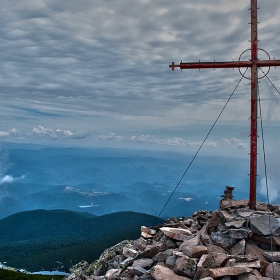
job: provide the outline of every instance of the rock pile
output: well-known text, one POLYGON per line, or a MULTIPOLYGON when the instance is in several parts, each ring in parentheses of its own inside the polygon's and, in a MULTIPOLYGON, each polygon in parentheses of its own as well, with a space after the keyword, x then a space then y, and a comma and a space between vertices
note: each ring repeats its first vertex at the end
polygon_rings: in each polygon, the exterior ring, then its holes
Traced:
POLYGON ((280 205, 267 205, 258 202, 255 210, 250 210, 247 206, 249 201, 243 200, 235 200, 225 197, 220 203, 220 209, 213 212, 203 211, 196 212, 190 218, 170 219, 166 221, 164 225, 150 228, 141 227, 141 237, 134 241, 124 241, 104 251, 98 260, 91 264, 83 261, 70 269, 71 275, 66 278, 70 280, 95 280, 112 279, 133 280, 142 279, 171 280, 202 279, 206 280, 215 279, 227 280, 232 279, 244 280, 265 279, 280 279, 280 205))

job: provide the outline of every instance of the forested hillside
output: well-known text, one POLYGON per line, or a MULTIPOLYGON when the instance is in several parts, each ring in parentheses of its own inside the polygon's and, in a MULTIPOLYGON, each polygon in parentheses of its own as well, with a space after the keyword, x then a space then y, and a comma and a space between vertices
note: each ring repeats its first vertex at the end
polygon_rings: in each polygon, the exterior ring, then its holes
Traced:
POLYGON ((108 247, 126 239, 135 239, 139 237, 140 231, 140 227, 143 225, 149 226, 161 221, 150 215, 131 212, 125 212, 115 213, 97 217, 86 213, 80 213, 64 210, 36 210, 17 213, 0 220, 0 262, 7 262, 8 265, 19 268, 24 268, 30 271, 49 270, 55 270, 57 269, 67 271, 70 266, 82 260, 92 261, 98 257, 108 247))

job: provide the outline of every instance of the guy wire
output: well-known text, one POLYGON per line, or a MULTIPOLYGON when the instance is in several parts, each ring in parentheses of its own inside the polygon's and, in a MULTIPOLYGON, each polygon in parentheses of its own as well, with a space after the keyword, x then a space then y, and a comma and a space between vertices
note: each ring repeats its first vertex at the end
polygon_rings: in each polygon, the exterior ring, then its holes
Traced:
POLYGON ((165 204, 162 208, 159 214, 155 220, 154 225, 155 225, 157 221, 160 217, 162 213, 171 199, 177 189, 181 183, 184 177, 188 171, 195 159, 205 143, 210 134, 214 128, 217 122, 225 109, 229 102, 239 85, 243 78, 245 73, 247 72, 248 68, 246 70, 238 82, 236 86, 226 102, 224 106, 213 124, 203 141, 195 154, 192 159, 182 176, 174 189, 167 200, 165 204))

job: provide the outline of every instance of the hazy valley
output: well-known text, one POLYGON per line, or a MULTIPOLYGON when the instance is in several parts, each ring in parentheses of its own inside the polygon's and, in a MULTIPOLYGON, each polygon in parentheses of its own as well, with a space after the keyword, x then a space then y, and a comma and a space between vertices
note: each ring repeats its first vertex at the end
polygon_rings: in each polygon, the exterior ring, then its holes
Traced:
POLYGON ((248 199, 248 160, 230 158, 198 156, 175 191, 174 190, 189 164, 193 156, 164 152, 156 152, 133 150, 95 149, 76 149, 28 147, 8 146, 1 151, 0 195, 0 232, 1 248, 0 262, 6 261, 10 265, 31 270, 52 269, 68 270, 71 265, 83 259, 91 261, 106 248, 124 239, 130 239, 139 237, 139 229, 141 225, 152 225, 159 221, 155 217, 166 218, 173 216, 191 216, 193 212, 200 209, 216 210, 226 185, 236 186, 234 193, 235 198, 248 199), (172 193, 174 193, 164 210, 163 209, 172 193))

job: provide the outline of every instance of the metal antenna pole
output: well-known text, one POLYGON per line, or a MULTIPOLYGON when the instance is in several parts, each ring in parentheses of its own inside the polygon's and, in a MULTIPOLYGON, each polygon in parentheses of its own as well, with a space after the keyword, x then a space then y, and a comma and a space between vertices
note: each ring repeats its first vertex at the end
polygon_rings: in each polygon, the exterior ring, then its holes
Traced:
POLYGON ((251 0, 251 59, 252 63, 251 70, 251 123, 250 146, 250 181, 249 204, 249 208, 251 209, 255 208, 256 202, 256 197, 257 159, 257 132, 258 102, 257 103, 258 95, 258 73, 257 69, 258 57, 258 48, 257 17, 257 0, 251 0))
POLYGON ((258 48, 257 13, 257 0, 251 0, 251 59, 248 61, 240 61, 234 62, 230 61, 226 62, 198 62, 200 63, 193 62, 181 63, 177 65, 173 62, 168 66, 174 70, 175 68, 186 69, 223 68, 251 68, 251 116, 250 151, 250 182, 249 201, 248 205, 250 209, 254 209, 256 205, 257 162, 257 130, 258 108, 257 104, 258 98, 258 68, 263 67, 280 66, 280 60, 271 60, 267 52, 263 51, 268 55, 269 59, 267 60, 258 60, 258 50, 261 50, 258 48))

